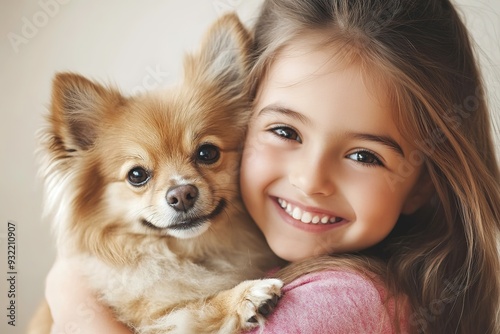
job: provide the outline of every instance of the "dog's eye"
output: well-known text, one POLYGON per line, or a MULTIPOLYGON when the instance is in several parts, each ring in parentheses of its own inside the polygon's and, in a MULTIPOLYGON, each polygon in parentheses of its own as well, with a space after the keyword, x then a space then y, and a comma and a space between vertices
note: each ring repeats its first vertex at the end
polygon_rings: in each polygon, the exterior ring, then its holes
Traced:
POLYGON ((196 155, 196 160, 201 163, 206 164, 212 164, 218 161, 220 157, 220 152, 219 148, 212 144, 202 144, 198 149, 196 155))
POLYGON ((145 185, 149 180, 150 178, 150 173, 143 168, 141 167, 136 167, 132 169, 131 169, 128 174, 128 180, 130 184, 137 187, 145 185))

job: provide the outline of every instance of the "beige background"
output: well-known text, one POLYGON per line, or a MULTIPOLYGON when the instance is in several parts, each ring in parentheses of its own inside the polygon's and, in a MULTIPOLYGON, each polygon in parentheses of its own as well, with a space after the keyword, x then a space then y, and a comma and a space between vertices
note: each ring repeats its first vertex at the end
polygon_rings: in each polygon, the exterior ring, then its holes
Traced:
MULTIPOLYGON (((236 10, 247 24, 252 24, 261 0, 190 0, 184 1, 162 0, 123 1, 115 0, 0 0, 0 137, 0 302, 0 333, 23 333, 28 320, 43 294, 43 280, 54 256, 54 248, 47 223, 41 223, 41 184, 36 175, 36 165, 33 152, 36 146, 35 133, 42 123, 42 116, 49 103, 51 79, 56 71, 75 71, 98 80, 116 83, 126 94, 174 83, 180 74, 182 54, 196 47, 204 30, 225 10, 236 10), (16 296, 16 328, 7 325, 7 226, 8 221, 16 222, 17 247, 16 262, 17 277, 16 296)), ((459 0, 460 7, 467 18, 467 22, 480 48, 482 63, 490 93, 491 108, 498 125, 500 112, 500 0, 459 0)), ((496 127, 497 147, 500 147, 500 134, 496 127)))

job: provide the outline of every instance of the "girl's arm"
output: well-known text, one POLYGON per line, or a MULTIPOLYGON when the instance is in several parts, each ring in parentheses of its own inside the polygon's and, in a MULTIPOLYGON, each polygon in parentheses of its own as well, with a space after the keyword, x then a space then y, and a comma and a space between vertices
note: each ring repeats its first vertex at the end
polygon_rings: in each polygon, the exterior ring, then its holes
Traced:
MULTIPOLYGON (((395 333, 393 323, 395 314, 384 303, 386 293, 384 286, 379 286, 366 277, 352 272, 336 271, 326 271, 306 275, 289 284, 283 288, 283 295, 274 311, 269 317, 262 331, 258 329, 245 334, 275 334, 290 333, 313 334, 320 333, 324 334, 347 333, 357 334, 374 333, 395 333)), ((407 325, 404 316, 400 323, 402 333, 406 333, 407 325)), ((390 302, 389 307, 393 306, 390 302)))
POLYGON ((75 332, 86 334, 104 333, 123 334, 128 334, 133 333, 130 329, 121 323, 114 319, 113 315, 110 309, 100 304, 96 297, 87 285, 85 280, 76 265, 65 259, 57 259, 47 276, 45 293, 47 301, 51 311, 54 323, 52 327, 52 334, 75 332))
MULTIPOLYGON (((309 334, 324 333, 393 333, 393 319, 383 302, 385 293, 383 287, 378 287, 370 280, 358 274, 339 271, 328 271, 306 275, 284 287, 284 294, 275 310, 269 317, 263 331, 259 328, 246 334, 263 333, 269 334, 296 333, 309 334)), ((78 331, 83 334, 105 333, 124 334, 134 333, 127 327, 115 320, 111 311, 99 303, 76 266, 67 260, 58 259, 47 276, 46 297, 54 319, 53 334, 78 331)), ((405 322, 401 322, 403 334, 406 328, 405 322)))

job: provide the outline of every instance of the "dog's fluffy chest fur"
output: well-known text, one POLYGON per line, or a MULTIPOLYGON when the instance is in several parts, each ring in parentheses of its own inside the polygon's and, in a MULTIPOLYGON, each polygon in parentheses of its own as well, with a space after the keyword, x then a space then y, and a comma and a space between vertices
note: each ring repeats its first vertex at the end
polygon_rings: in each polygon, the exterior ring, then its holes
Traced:
POLYGON ((143 309, 151 313, 164 313, 190 301, 209 297, 220 291, 231 289, 244 280, 259 278, 266 274, 260 269, 269 266, 269 257, 262 255, 260 247, 266 249, 266 245, 255 234, 254 227, 242 216, 240 222, 232 222, 237 228, 231 227, 231 231, 238 235, 231 235, 230 231, 215 231, 210 237, 218 239, 222 237, 227 241, 239 241, 238 243, 228 242, 213 243, 210 247, 200 247, 195 244, 186 248, 185 241, 180 246, 177 240, 165 238, 154 238, 144 241, 137 253, 141 255, 133 265, 119 266, 109 264, 95 257, 80 257, 81 263, 92 287, 99 292, 103 301, 114 309, 117 315, 122 321, 136 325, 143 323, 143 309), (179 247, 184 248, 185 254, 179 254, 179 247))

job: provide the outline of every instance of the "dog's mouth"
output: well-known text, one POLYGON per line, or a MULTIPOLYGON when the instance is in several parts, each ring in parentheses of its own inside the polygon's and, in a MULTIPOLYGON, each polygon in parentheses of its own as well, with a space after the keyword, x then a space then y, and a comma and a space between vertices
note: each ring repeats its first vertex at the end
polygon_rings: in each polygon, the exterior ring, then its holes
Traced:
POLYGON ((163 227, 158 226, 149 221, 145 219, 142 219, 141 222, 146 227, 158 230, 168 230, 179 231, 192 230, 197 228, 203 225, 217 216, 223 211, 227 204, 225 200, 221 199, 213 211, 206 215, 202 216, 198 216, 190 217, 186 219, 181 219, 173 224, 163 227))

